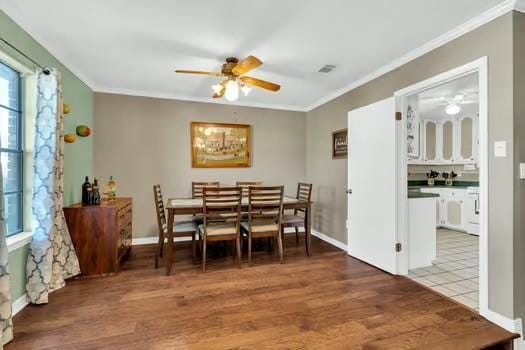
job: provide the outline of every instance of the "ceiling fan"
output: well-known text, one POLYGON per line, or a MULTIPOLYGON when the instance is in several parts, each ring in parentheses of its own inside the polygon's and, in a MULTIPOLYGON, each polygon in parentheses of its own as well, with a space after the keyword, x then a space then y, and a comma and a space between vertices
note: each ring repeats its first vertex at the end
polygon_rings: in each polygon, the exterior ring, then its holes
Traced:
POLYGON ((264 64, 256 57, 251 55, 239 62, 238 58, 232 57, 226 58, 226 62, 222 66, 221 72, 196 71, 192 70, 176 70, 175 73, 204 75, 209 76, 226 78, 220 83, 212 86, 213 93, 212 98, 222 98, 223 96, 229 101, 234 101, 238 99, 240 89, 246 97, 251 90, 251 87, 256 87, 275 92, 280 89, 280 85, 244 75, 264 64))
POLYGON ((475 104, 479 102, 478 93, 469 91, 462 91, 452 97, 445 96, 431 97, 425 97, 421 98, 421 102, 427 104, 434 104, 441 105, 445 106, 445 112, 450 115, 454 115, 458 114, 461 110, 461 105, 470 104, 475 104))

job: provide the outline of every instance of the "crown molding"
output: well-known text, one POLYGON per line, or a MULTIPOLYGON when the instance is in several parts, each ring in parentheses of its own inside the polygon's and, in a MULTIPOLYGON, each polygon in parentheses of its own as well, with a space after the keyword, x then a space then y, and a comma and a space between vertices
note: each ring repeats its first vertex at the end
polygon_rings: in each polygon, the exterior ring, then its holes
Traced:
POLYGON ((486 11, 474 18, 417 48, 356 81, 351 83, 344 87, 322 98, 305 108, 308 112, 340 96, 365 84, 408 63, 413 60, 469 32, 474 30, 483 25, 517 8, 517 2, 525 3, 525 0, 506 0, 500 4, 486 11))
POLYGON ((284 110, 298 112, 306 112, 306 109, 299 106, 279 105, 274 104, 258 103, 238 100, 234 102, 229 102, 224 99, 219 99, 195 97, 182 95, 159 92, 143 91, 130 89, 103 87, 95 87, 94 91, 98 93, 118 94, 123 95, 143 97, 167 99, 191 102, 195 102, 217 104, 235 107, 247 107, 280 110, 284 110))
POLYGON ((516 0, 515 3, 514 9, 517 11, 524 13, 525 13, 525 0, 516 0))

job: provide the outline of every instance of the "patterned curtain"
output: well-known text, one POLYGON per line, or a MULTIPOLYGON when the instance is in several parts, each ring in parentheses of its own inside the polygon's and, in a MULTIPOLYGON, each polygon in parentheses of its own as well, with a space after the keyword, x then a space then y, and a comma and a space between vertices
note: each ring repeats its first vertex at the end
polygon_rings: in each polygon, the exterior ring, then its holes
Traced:
POLYGON ((32 221, 33 237, 30 246, 30 250, 27 263, 27 280, 26 289, 31 303, 38 304, 47 303, 49 293, 64 286, 65 280, 80 273, 79 264, 63 214, 63 150, 64 146, 63 133, 62 91, 60 74, 55 69, 50 69, 50 74, 38 73, 38 92, 36 125, 33 166, 32 221))
POLYGON ((6 224, 4 210, 4 199, 3 186, 2 167, 0 163, 0 325, 1 329, 0 340, 0 348, 3 349, 3 345, 13 339, 13 329, 11 315, 12 317, 12 308, 10 292, 10 275, 8 269, 8 251, 6 241, 6 224))

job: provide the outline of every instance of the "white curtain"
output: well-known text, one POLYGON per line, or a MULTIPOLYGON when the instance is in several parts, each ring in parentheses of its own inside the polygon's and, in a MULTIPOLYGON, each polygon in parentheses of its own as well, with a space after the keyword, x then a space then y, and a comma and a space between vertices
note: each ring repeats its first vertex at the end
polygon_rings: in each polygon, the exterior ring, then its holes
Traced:
POLYGON ((63 212, 63 167, 64 155, 62 97, 62 91, 60 74, 55 69, 50 69, 49 75, 41 71, 38 76, 38 92, 36 126, 33 165, 32 224, 33 237, 30 246, 30 250, 27 263, 27 280, 26 289, 31 303, 38 304, 47 303, 49 292, 65 286, 65 279, 78 275, 80 271, 78 259, 68 231, 63 212))
POLYGON ((5 344, 13 339, 12 310, 10 291, 10 276, 8 268, 8 251, 6 241, 6 225, 4 207, 4 197, 3 186, 2 167, 0 163, 0 320, 1 334, 0 349, 5 344))

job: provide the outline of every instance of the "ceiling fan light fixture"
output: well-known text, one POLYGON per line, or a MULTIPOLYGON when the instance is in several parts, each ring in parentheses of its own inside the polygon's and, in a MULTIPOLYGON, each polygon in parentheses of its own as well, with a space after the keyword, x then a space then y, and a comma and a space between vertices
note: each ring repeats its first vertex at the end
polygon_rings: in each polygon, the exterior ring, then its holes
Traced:
POLYGON ((228 80, 225 86, 226 91, 225 92, 224 97, 230 102, 236 101, 239 97, 239 87, 238 83, 234 80, 228 80))
POLYGON ((214 84, 216 85, 212 85, 212 88, 211 86, 213 92, 217 94, 220 94, 222 90, 223 86, 220 84, 214 84))
POLYGON ((252 88, 244 84, 241 87, 241 91, 243 92, 244 96, 249 96, 247 95, 251 92, 252 88))
POLYGON ((449 115, 455 115, 459 113, 461 109, 461 108, 458 104, 452 103, 450 104, 448 104, 445 110, 445 112, 449 115))

